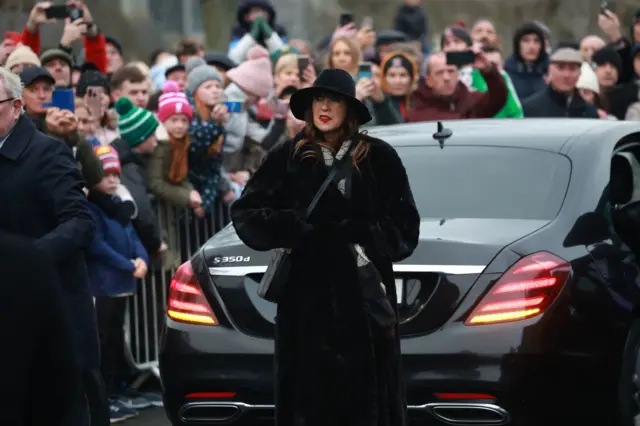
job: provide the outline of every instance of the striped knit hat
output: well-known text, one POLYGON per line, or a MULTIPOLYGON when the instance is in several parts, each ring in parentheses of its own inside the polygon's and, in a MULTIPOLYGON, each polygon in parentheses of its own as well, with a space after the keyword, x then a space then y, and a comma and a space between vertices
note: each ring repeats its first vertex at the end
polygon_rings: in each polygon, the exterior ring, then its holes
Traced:
POLYGON ((174 81, 168 80, 163 84, 163 93, 159 99, 158 118, 163 123, 173 115, 185 115, 190 122, 193 117, 193 112, 185 94, 180 92, 178 84, 174 81))
POLYGON ((131 147, 135 147, 143 143, 152 135, 153 135, 159 124, 158 120, 150 111, 136 106, 127 98, 119 98, 115 104, 115 109, 119 115, 118 126, 120 137, 131 147))
POLYGON ((121 175, 121 165, 117 151, 112 146, 108 145, 102 146, 97 146, 93 148, 99 160, 101 161, 105 174, 116 173, 114 174, 121 175))

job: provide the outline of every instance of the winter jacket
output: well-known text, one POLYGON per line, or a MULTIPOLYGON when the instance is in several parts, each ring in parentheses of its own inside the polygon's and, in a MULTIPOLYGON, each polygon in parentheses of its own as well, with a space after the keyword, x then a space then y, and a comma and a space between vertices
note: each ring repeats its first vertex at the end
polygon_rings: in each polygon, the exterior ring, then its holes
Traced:
POLYGON ((592 105, 588 103, 576 92, 574 96, 570 97, 565 94, 556 91, 550 86, 544 90, 533 96, 527 99, 523 103, 523 109, 525 118, 543 118, 541 117, 554 118, 566 117, 573 118, 599 118, 596 108, 592 105))
POLYGON ((117 150, 120 160, 122 169, 121 182, 129 191, 138 209, 138 213, 136 217, 133 221, 133 225, 139 237, 148 253, 153 254, 157 252, 162 243, 162 237, 157 217, 150 198, 146 167, 148 159, 134 152, 124 140, 120 139, 116 139, 110 144, 117 150))
POLYGON ((253 39, 250 34, 251 24, 246 21, 245 17, 251 8, 255 6, 261 7, 267 10, 269 14, 268 22, 273 32, 270 38, 264 41, 264 45, 271 54, 287 44, 287 34, 285 28, 276 23, 276 11, 270 0, 239 0, 237 8, 237 21, 232 30, 232 38, 229 47, 228 55, 231 60, 238 64, 242 63, 246 58, 248 51, 260 42, 253 39))
POLYGON ((489 71, 481 73, 489 89, 486 93, 470 91, 464 83, 460 81, 452 97, 444 98, 437 96, 421 79, 418 89, 414 92, 413 101, 413 109, 407 113, 407 122, 414 122, 449 119, 476 118, 492 118, 504 107, 508 97, 508 90, 504 79, 496 68, 492 67, 489 71))
MULTIPOLYGON (((112 214, 107 212, 99 205, 93 202, 92 197, 96 195, 102 199, 108 198, 105 194, 95 194, 89 194, 89 201, 90 213, 96 224, 96 234, 88 251, 87 264, 91 290, 93 297, 129 295, 135 293, 136 280, 133 275, 135 268, 132 261, 140 257, 149 265, 149 257, 133 227, 130 221, 125 224, 125 220, 114 217, 118 213, 112 214)), ((110 208, 116 210, 120 208, 124 203, 116 197, 111 197, 110 208)))

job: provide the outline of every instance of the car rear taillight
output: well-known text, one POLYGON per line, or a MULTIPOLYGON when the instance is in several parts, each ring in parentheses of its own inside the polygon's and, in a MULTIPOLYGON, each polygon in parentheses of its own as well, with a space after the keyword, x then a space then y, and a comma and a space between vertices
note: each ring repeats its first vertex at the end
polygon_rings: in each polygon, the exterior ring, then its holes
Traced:
POLYGON ((216 325, 217 321, 197 279, 193 272, 191 262, 187 261, 177 269, 171 281, 169 292, 167 314, 173 320, 186 323, 208 325, 216 325))
POLYGON ((482 325, 516 321, 536 316, 544 312, 553 302, 557 297, 570 276, 571 272, 570 265, 564 260, 548 252, 538 252, 521 259, 508 269, 493 285, 489 293, 485 295, 474 309, 465 322, 466 325, 482 325))

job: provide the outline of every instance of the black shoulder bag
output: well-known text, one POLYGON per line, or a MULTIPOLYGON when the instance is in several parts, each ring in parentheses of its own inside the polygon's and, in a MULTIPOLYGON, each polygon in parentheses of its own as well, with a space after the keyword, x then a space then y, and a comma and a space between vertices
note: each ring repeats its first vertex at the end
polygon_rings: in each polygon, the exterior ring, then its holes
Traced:
MULTIPOLYGON (((291 258, 290 251, 283 249, 277 249, 268 266, 260 282, 258 289, 258 296, 273 303, 277 303, 283 292, 289 277, 291 266, 291 258)), ((322 196, 331 182, 347 160, 351 159, 351 155, 345 155, 341 160, 335 160, 329 172, 327 177, 317 192, 306 210, 304 221, 308 220, 319 201, 322 196)))

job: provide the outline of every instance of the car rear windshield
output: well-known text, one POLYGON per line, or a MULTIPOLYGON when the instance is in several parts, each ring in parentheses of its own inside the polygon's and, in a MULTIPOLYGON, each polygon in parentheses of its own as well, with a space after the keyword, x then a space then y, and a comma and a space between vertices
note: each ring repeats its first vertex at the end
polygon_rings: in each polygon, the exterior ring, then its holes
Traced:
POLYGON ((444 150, 437 147, 397 147, 398 152, 404 163, 419 211, 423 218, 493 218, 549 220, 556 217, 562 205, 570 181, 571 163, 567 158, 557 153, 522 148, 465 146, 445 146, 444 150))

